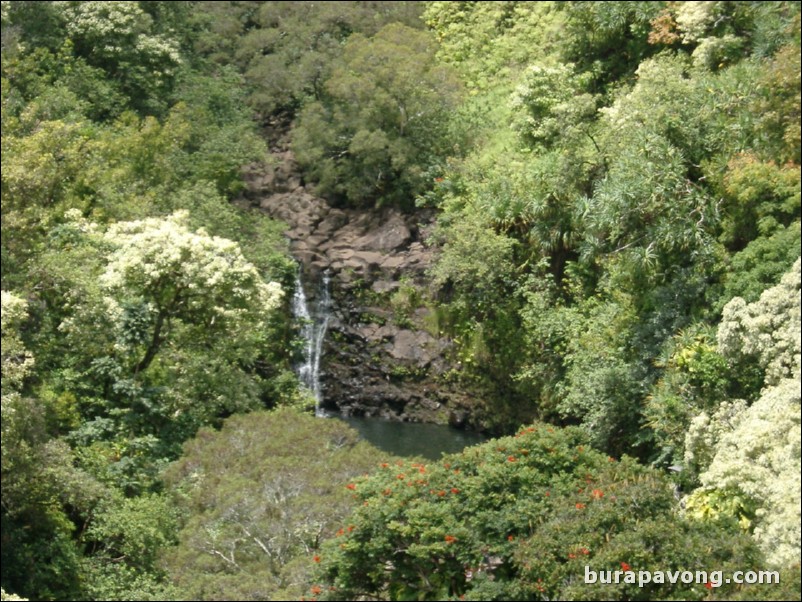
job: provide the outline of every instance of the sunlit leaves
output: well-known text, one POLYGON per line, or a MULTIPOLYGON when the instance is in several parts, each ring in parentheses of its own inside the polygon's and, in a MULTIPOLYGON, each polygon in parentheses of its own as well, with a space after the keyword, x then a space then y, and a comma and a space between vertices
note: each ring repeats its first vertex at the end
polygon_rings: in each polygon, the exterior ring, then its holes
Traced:
MULTIPOLYGON (((521 428, 515 436, 498 439, 427 465, 411 462, 381 465, 372 475, 351 482, 348 487, 361 503, 319 554, 323 599, 336 600, 383 596, 395 599, 439 600, 448 598, 483 599, 626 599, 645 593, 631 586, 587 584, 581 579, 586 565, 595 570, 616 570, 625 565, 644 570, 691 568, 695 562, 714 557, 722 565, 753 564, 759 560, 754 548, 744 537, 717 526, 700 527, 676 516, 670 491, 664 478, 626 458, 619 461, 591 449, 578 429, 558 429, 540 423, 521 428)), ((706 594, 686 586, 650 586, 648 597, 702 598, 706 594)))
POLYGON ((757 302, 746 304, 744 300, 736 297, 725 308, 718 334, 719 350, 727 356, 737 361, 745 356, 755 356, 760 366, 766 370, 766 385, 774 386, 784 378, 799 378, 800 364, 800 262, 798 258, 791 270, 785 274, 778 285, 766 290, 757 302))
POLYGON ((736 248, 760 236, 767 237, 774 234, 780 228, 789 224, 800 216, 800 166, 791 164, 780 166, 773 162, 763 162, 750 154, 739 154, 731 159, 723 176, 723 188, 726 195, 726 217, 723 224, 722 240, 736 248))
POLYGON ((596 97, 583 91, 588 79, 576 75, 571 64, 555 67, 542 67, 534 64, 526 71, 521 84, 517 87, 513 96, 513 109, 521 113, 515 123, 523 138, 531 144, 550 145, 559 140, 562 145, 569 139, 575 137, 575 130, 584 126, 589 129, 589 123, 596 114, 596 97))
POLYGON ((757 363, 766 370, 765 387, 758 400, 748 407, 742 402, 724 403, 711 418, 706 412, 695 419, 686 442, 688 460, 699 465, 703 487, 690 497, 698 509, 720 506, 729 507, 731 512, 753 520, 754 535, 773 563, 789 564, 799 557, 800 547, 800 391, 800 259, 793 266, 777 286, 766 290, 756 302, 749 304, 737 297, 726 306, 718 334, 719 350, 734 362, 742 364, 747 356, 757 357, 757 363), (727 504, 739 496, 745 499, 738 505, 727 504), (744 507, 753 509, 753 513, 744 513, 744 507))

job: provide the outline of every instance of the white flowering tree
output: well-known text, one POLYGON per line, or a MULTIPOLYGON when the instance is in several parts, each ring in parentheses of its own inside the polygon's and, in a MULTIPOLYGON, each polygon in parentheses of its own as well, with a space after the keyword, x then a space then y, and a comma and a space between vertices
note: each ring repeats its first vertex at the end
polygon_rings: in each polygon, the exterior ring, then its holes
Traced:
POLYGON ((27 450, 21 450, 20 432, 22 428, 19 423, 26 418, 18 415, 21 401, 20 391, 24 380, 33 366, 33 357, 26 349, 19 335, 18 326, 27 316, 27 304, 25 300, 7 291, 2 291, 1 323, 2 327, 1 343, 2 389, 2 399, 0 407, 2 414, 2 468, 4 487, 4 505, 9 482, 6 477, 9 470, 27 450))
POLYGON ((159 70, 153 73, 157 76, 171 75, 175 67, 181 62, 177 42, 167 37, 153 32, 153 19, 134 1, 118 1, 112 2, 91 1, 87 2, 62 3, 67 31, 75 43, 85 46, 84 50, 93 55, 94 60, 104 60, 116 66, 134 61, 159 70))
POLYGON ((76 56, 85 60, 90 66, 103 69, 135 107, 147 109, 160 105, 158 99, 170 84, 182 62, 178 42, 171 31, 167 30, 163 23, 158 23, 135 1, 91 1, 87 2, 56 2, 56 6, 62 13, 67 34, 76 56))
POLYGON ((777 385, 783 378, 800 378, 800 260, 798 259, 789 272, 785 274, 778 285, 765 291, 757 302, 748 305, 740 296, 732 299, 724 309, 722 322, 718 332, 719 351, 726 356, 735 359, 747 356, 755 357, 762 368, 766 370, 765 384, 769 386, 777 385))
POLYGON ((2 374, 2 392, 1 405, 2 425, 0 441, 0 472, 3 484, 3 511, 14 514, 31 495, 31 484, 36 478, 44 462, 40 454, 43 437, 41 407, 34 401, 25 397, 22 393, 25 379, 30 375, 34 365, 33 356, 26 348, 20 335, 20 326, 27 317, 28 305, 24 299, 10 292, 2 291, 2 334, 1 338, 2 374))
POLYGON ((172 326, 177 322, 198 327, 210 332, 233 335, 240 329, 259 329, 270 312, 279 306, 282 295, 280 284, 265 282, 256 267, 246 260, 237 242, 209 235, 203 230, 192 232, 187 227, 188 214, 182 211, 165 218, 151 218, 113 224, 103 237, 113 247, 107 266, 99 280, 108 313, 118 328, 117 338, 122 350, 145 349, 134 364, 134 372, 139 373, 147 369, 168 337, 172 326))
POLYGON ((516 89, 512 98, 512 106, 516 115, 514 125, 526 142, 533 145, 549 145, 562 138, 576 138, 577 134, 589 135, 591 118, 596 114, 596 98, 585 91, 589 77, 576 74, 573 63, 556 67, 530 66, 525 75, 522 82, 516 89))
POLYGON ((724 403, 712 417, 702 414, 693 421, 686 440, 686 462, 703 470, 700 476, 702 486, 688 499, 688 508, 698 515, 738 514, 744 524, 754 528, 754 535, 767 554, 768 561, 778 564, 791 564, 799 561, 802 536, 800 509, 802 502, 800 428, 801 409, 800 400, 800 259, 778 285, 765 291, 757 302, 749 304, 736 297, 726 306, 718 334, 719 351, 730 358, 754 357, 766 371, 765 386, 759 399, 749 406, 742 401, 724 403))
POLYGON ((2 331, 2 389, 3 399, 8 394, 20 390, 23 380, 33 366, 33 357, 25 348, 18 331, 18 326, 25 318, 27 314, 27 302, 13 293, 2 291, 0 320, 2 331))

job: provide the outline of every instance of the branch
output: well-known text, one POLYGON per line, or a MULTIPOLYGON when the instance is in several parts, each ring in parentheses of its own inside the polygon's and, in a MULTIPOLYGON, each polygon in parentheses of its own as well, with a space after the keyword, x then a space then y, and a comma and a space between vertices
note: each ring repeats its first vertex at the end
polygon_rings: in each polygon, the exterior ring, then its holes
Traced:
POLYGON ((209 552, 210 554, 219 556, 222 559, 227 563, 233 566, 238 570, 241 570, 241 568, 234 559, 234 549, 231 550, 230 558, 225 556, 223 553, 216 549, 211 549, 209 552))
POLYGON ((166 315, 165 311, 160 311, 158 314, 152 337, 144 356, 137 365, 134 370, 135 375, 147 369, 157 354, 160 347, 164 340, 161 335, 162 330, 165 323, 166 315))

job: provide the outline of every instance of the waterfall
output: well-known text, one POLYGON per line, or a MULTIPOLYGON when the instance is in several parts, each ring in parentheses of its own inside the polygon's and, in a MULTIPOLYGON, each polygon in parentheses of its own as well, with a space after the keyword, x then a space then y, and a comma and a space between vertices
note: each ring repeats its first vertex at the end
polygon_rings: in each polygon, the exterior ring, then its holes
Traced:
POLYGON ((302 363, 297 367, 298 376, 301 382, 313 395, 315 399, 315 413, 319 416, 326 415, 320 406, 322 399, 322 393, 320 381, 320 364, 324 340, 330 317, 331 305, 331 300, 329 288, 329 273, 324 273, 312 311, 304 291, 299 268, 296 278, 292 307, 293 316, 302 323, 300 334, 304 342, 302 363))

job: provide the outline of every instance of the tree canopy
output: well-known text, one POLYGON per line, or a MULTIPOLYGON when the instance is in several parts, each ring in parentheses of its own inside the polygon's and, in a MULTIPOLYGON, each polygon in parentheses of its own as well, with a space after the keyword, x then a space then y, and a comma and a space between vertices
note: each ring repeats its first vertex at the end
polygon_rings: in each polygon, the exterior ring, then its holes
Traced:
POLYGON ((800 599, 800 2, 29 2, 2 2, 2 147, 0 269, 2 296, 2 599, 665 599, 800 599), (350 216, 399 212, 429 269, 373 288, 356 277, 334 296, 343 320, 362 315, 362 304, 378 303, 375 319, 406 330, 419 315, 441 355, 428 366, 385 374, 388 381, 426 371, 458 398, 459 410, 494 440, 431 464, 382 457, 341 424, 301 415, 309 401, 293 371, 299 332, 289 307, 297 270, 281 225, 261 212, 244 174, 270 170, 277 154, 304 188, 279 196, 290 204, 315 192, 350 216), (597 570, 776 569, 783 575, 780 586, 583 584, 585 565, 597 570))
POLYGON ((455 109, 459 98, 459 82, 447 66, 441 65, 435 59, 434 40, 429 34, 400 24, 392 24, 384 27, 371 38, 356 33, 348 39, 341 58, 324 84, 325 93, 320 100, 306 105, 299 116, 292 142, 300 163, 322 193, 343 199, 351 205, 392 204, 408 206, 416 194, 421 193, 447 157, 459 151, 459 142, 449 127, 449 113, 455 109))

